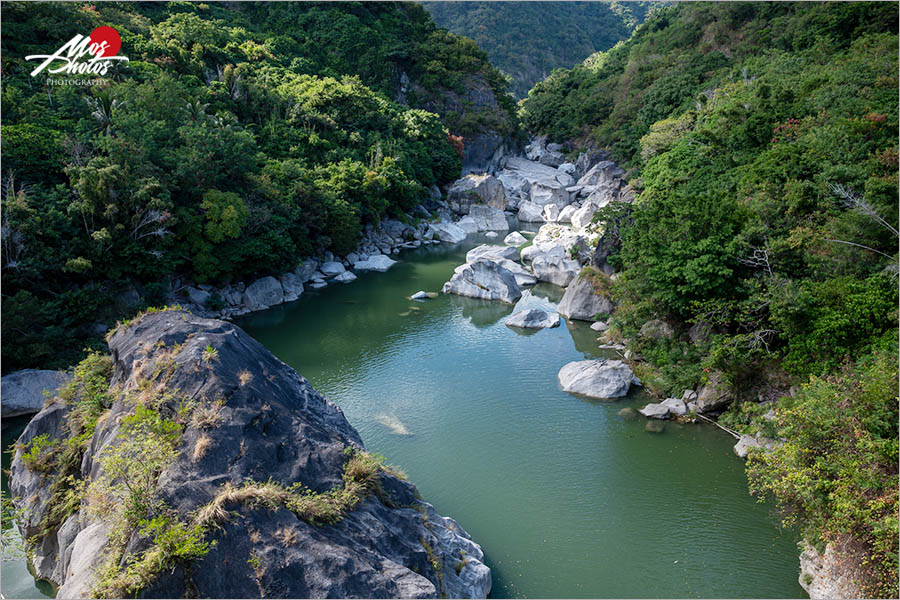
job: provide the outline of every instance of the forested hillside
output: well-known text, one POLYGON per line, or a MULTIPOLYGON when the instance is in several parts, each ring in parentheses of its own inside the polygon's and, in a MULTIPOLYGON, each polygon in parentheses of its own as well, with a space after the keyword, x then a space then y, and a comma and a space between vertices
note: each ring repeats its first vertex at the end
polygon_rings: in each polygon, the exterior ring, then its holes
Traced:
POLYGON ((437 28, 421 6, 410 3, 11 3, 3 9, 3 266, 3 369, 68 365, 111 321, 141 304, 163 303, 173 275, 211 284, 290 268, 301 257, 326 249, 342 255, 355 248, 362 226, 390 216, 401 218, 428 195, 428 188, 459 177, 464 137, 489 132, 505 136, 515 131, 514 107, 504 78, 471 41, 437 28), (122 37, 121 54, 131 59, 106 75, 106 83, 97 86, 47 85, 47 72, 30 77, 37 63, 23 60, 29 54, 50 54, 78 33, 86 36, 99 25, 112 25, 122 37), (466 101, 467 90, 477 88, 484 101, 477 107, 466 101))
POLYGON ((712 380, 732 390, 739 400, 719 421, 744 431, 787 440, 776 451, 751 457, 751 483, 756 493, 774 493, 790 521, 799 523, 813 544, 844 544, 860 557, 863 594, 895 598, 897 593, 897 479, 898 123, 897 4, 876 3, 690 3, 659 10, 625 43, 537 84, 524 102, 524 119, 529 129, 572 144, 610 147, 613 156, 630 169, 630 182, 639 194, 633 205, 608 205, 595 219, 606 223, 607 261, 621 271, 613 289, 620 303, 611 329, 644 358, 640 379, 663 398, 712 380), (663 318, 681 329, 674 338, 641 336, 638 328, 651 318, 663 318), (763 417, 772 406, 758 401, 778 399, 778 410, 763 417))
POLYGON ((488 54, 492 63, 512 77, 512 88, 517 98, 524 97, 534 84, 548 76, 556 68, 571 67, 595 52, 609 49, 618 42, 627 39, 636 26, 642 22, 655 2, 422 2, 438 25, 458 34, 471 38, 488 54))

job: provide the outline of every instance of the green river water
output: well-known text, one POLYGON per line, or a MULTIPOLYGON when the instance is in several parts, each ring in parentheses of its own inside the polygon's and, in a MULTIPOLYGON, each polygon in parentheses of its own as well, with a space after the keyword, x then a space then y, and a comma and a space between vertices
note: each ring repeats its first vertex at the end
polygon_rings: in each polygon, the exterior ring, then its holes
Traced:
MULTIPOLYGON (((419 303, 406 299, 418 290, 438 291, 470 248, 485 240, 472 235, 463 244, 431 246, 403 253, 402 261, 386 273, 363 273, 356 282, 305 292, 298 301, 245 317, 237 323, 310 381, 315 388, 341 407, 368 447, 402 468, 441 514, 452 516, 482 545, 493 574, 493 597, 806 597, 798 582, 798 552, 794 532, 781 530, 770 505, 758 503, 748 494, 742 460, 732 453, 733 438, 710 425, 667 424, 663 434, 645 433, 643 417, 630 421, 617 416, 622 406, 640 407, 648 398, 638 389, 617 402, 591 402, 560 391, 556 373, 566 362, 604 356, 587 324, 578 322, 526 335, 502 325, 512 306, 445 295, 419 303)), ((37 588, 21 560, 3 562, 4 594, 8 597, 36 596, 48 588, 37 588)), ((534 290, 533 303, 557 302, 563 290, 543 283, 534 290)), ((11 441, 5 426, 3 445, 11 441)))

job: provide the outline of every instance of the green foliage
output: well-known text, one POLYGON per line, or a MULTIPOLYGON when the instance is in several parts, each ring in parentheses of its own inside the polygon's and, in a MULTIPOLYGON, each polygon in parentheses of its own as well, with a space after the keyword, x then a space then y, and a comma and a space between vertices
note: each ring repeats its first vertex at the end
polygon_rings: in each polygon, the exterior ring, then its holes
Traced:
POLYGON ((185 565, 206 555, 214 543, 206 541, 206 529, 196 524, 186 524, 167 514, 148 519, 143 519, 137 524, 141 535, 151 538, 151 546, 139 555, 129 555, 123 569, 109 561, 100 570, 97 581, 92 590, 93 597, 101 598, 119 598, 132 597, 152 583, 164 571, 173 569, 178 565, 185 565))
POLYGON ((787 343, 784 353, 784 365, 790 372, 821 375, 832 371, 846 359, 863 354, 878 338, 884 329, 884 324, 896 319, 897 303, 897 279, 878 275, 862 280, 845 277, 830 279, 823 282, 803 281, 798 290, 785 290, 772 305, 772 320, 784 333, 787 343))
POLYGON ((216 283, 280 272, 303 257, 328 249, 341 254, 354 250, 363 226, 390 217, 401 218, 427 197, 427 187, 451 182, 460 173, 461 159, 448 134, 452 121, 474 124, 466 133, 480 133, 482 126, 509 133, 515 128, 514 108, 503 77, 472 42, 438 29, 421 6, 404 3, 245 3, 240 10, 217 4, 64 5, 35 7, 15 1, 4 7, 2 26, 17 35, 3 36, 4 108, 3 238, 4 316, 7 332, 2 351, 7 369, 41 366, 61 367, 81 359, 83 348, 101 344, 89 324, 128 317, 112 299, 123 288, 157 292, 173 277, 216 283), (124 39, 122 53, 130 58, 99 86, 46 86, 30 77, 32 66, 21 58, 67 42, 75 25, 87 31, 101 25, 113 25, 124 39), (493 94, 500 104, 485 113, 482 107, 456 106, 442 117, 427 111, 444 108, 444 99, 473 82, 493 94), (400 72, 409 77, 408 104, 397 103, 400 72))
POLYGON ((812 377, 796 398, 782 404, 776 412, 779 436, 787 440, 770 453, 757 453, 751 456, 748 467, 751 490, 760 495, 772 494, 782 508, 786 524, 800 524, 810 541, 836 541, 847 534, 864 546, 867 562, 861 566, 868 577, 861 583, 866 597, 897 597, 898 547, 898 517, 897 469, 898 459, 897 399, 898 377, 897 348, 894 342, 892 350, 861 359, 853 368, 845 368, 840 374, 825 378, 812 377))
POLYGON ((518 98, 524 97, 534 84, 558 67, 568 67, 583 60, 594 52, 606 50, 619 41, 625 39, 644 18, 654 2, 569 2, 562 4, 511 2, 424 2, 423 4, 439 26, 472 39, 486 52, 492 62, 513 78, 512 90, 518 98))
POLYGON ((30 470, 38 472, 46 472, 52 469, 53 465, 51 459, 54 455, 53 448, 59 444, 59 440, 50 438, 48 434, 41 434, 33 438, 28 442, 23 450, 21 457, 26 467, 30 470))

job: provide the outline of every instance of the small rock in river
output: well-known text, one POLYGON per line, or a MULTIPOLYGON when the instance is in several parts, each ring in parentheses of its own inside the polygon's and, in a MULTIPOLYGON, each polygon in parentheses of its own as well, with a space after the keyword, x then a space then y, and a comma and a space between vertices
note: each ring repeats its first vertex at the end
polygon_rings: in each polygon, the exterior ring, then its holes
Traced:
POLYGON ((617 412, 619 416, 628 420, 632 420, 637 417, 637 413, 634 409, 629 407, 626 407, 617 412))
POLYGON ((665 424, 663 422, 656 420, 646 422, 645 431, 652 433, 660 433, 664 432, 665 428, 665 424))

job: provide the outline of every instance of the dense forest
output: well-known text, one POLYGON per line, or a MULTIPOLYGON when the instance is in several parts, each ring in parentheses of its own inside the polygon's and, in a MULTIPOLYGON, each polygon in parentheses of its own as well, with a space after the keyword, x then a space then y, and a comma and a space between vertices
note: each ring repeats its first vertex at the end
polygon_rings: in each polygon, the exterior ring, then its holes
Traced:
POLYGON ((556 68, 573 66, 597 51, 603 51, 628 38, 637 25, 641 23, 656 2, 614 2, 422 2, 438 25, 473 40, 486 51, 492 63, 512 78, 512 90, 518 98, 524 97, 535 84, 546 77, 556 68))
POLYGON ((100 341, 97 331, 137 308, 119 295, 137 285, 143 305, 164 304, 173 275, 211 283, 287 269, 300 258, 326 249, 343 255, 355 248, 362 226, 387 217, 403 217, 428 195, 428 187, 453 181, 460 174, 461 137, 488 129, 507 133, 515 129, 514 106, 506 80, 472 41, 438 29, 422 6, 411 3, 10 3, 3 5, 3 261, 4 370, 70 365, 85 345, 100 341), (129 62, 108 73, 102 86, 48 85, 46 72, 33 78, 25 55, 53 53, 76 32, 86 35, 101 24, 116 27, 129 62), (447 95, 462 95, 475 81, 495 96, 493 107, 461 107, 438 116, 422 108, 443 105, 447 95))
POLYGON ((813 543, 847 541, 864 556, 865 593, 886 597, 897 595, 898 76, 896 3, 693 3, 659 9, 624 43, 540 82, 523 102, 526 127, 575 146, 605 146, 626 168, 639 196, 633 205, 609 205, 595 219, 605 224, 610 263, 622 272, 612 287, 620 303, 613 321, 613 334, 631 340, 631 349, 646 360, 637 371, 646 385, 663 398, 720 376, 740 398, 719 423, 786 441, 773 452, 757 454, 750 462, 751 486, 756 493, 776 495, 789 522, 798 523, 813 543), (681 325, 682 337, 654 339, 639 336, 640 325, 653 317, 681 325), (758 401, 778 398, 774 419, 762 417, 772 406, 758 401))

